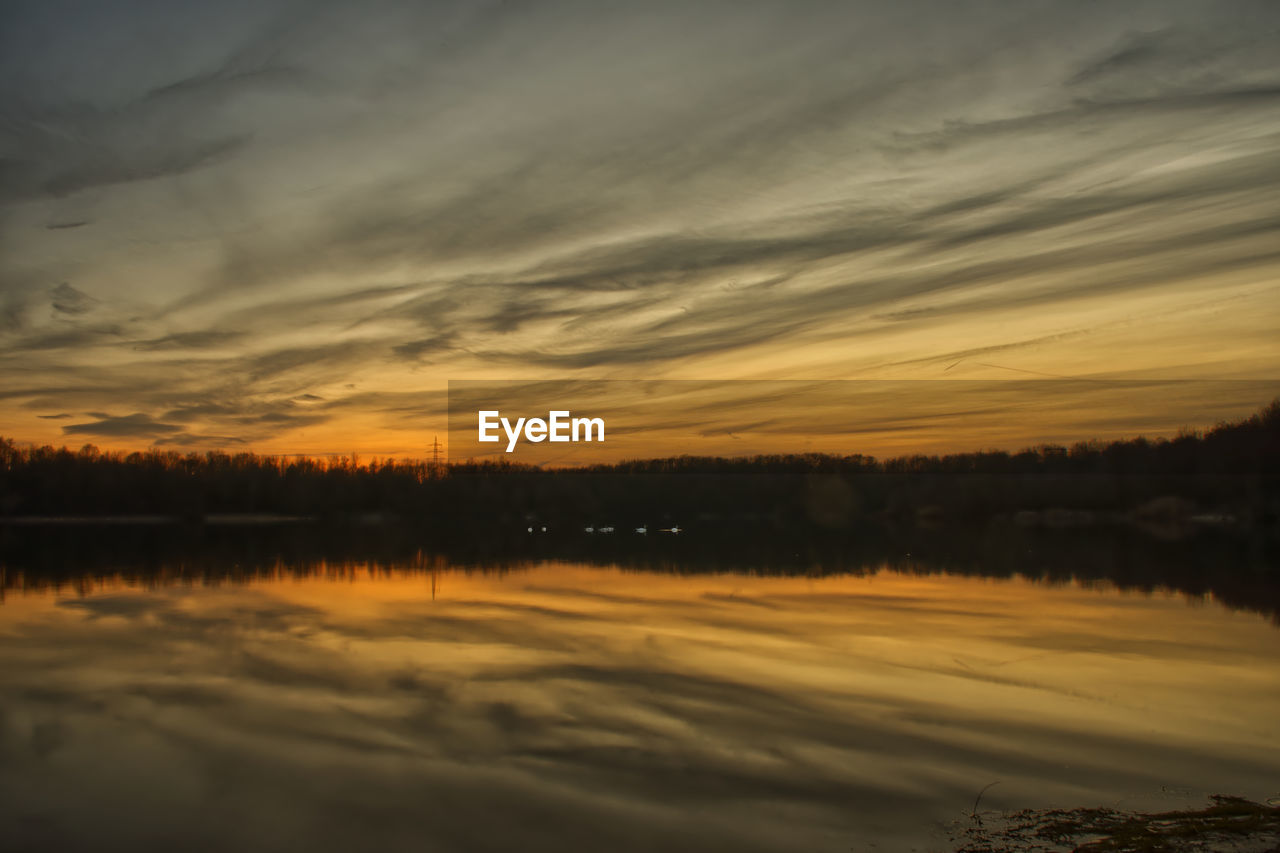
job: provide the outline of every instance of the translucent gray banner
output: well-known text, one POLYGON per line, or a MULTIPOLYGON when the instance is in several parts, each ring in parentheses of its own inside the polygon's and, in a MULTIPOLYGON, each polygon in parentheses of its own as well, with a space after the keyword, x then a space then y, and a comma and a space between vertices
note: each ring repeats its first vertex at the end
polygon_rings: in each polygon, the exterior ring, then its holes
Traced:
POLYGON ((565 467, 685 455, 733 457, 807 453, 892 457, 917 454, 942 454, 994 449, 1012 451, 1030 446, 1137 437, 1169 437, 1252 415, 1280 395, 1280 382, 1272 380, 1127 380, 1037 379, 1029 380, 636 380, 450 381, 448 392, 448 460, 502 461, 543 466, 565 467))

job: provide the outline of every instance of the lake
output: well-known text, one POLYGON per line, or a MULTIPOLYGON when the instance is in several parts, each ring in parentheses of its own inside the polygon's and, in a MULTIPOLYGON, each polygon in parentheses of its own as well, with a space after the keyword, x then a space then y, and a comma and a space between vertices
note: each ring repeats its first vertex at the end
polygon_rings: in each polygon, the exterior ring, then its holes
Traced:
POLYGON ((49 580, 8 572, 0 615, 0 807, 7 849, 352 850, 943 850, 984 789, 978 811, 1103 805, 1140 809, 1202 805, 1210 792, 1266 799, 1280 787, 1280 635, 1273 612, 1225 607, 1214 595, 1119 587, 1104 579, 1052 581, 886 565, 853 572, 686 571, 536 557, 484 567, 421 552, 397 562, 322 559, 192 575, 180 557, 164 556, 140 571, 106 566, 49 580))

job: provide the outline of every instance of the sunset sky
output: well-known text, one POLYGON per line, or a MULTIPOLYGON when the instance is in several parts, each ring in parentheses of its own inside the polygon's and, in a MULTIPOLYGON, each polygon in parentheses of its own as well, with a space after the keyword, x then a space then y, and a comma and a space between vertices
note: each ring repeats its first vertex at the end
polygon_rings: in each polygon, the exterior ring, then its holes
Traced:
MULTIPOLYGON (((425 455, 434 433, 443 436, 449 379, 1126 379, 1271 380, 1280 376, 1280 3, 1266 2, 749 3, 37 2, 0 8, 0 434, 24 441, 110 448, 425 455)), ((1204 400, 1178 400, 1172 421, 1243 414, 1268 400, 1246 395, 1217 410, 1204 400)), ((1090 420, 1095 434, 1133 434, 1133 415, 1113 393, 1114 421, 1090 420)), ((965 418, 934 412, 965 447, 965 418)))

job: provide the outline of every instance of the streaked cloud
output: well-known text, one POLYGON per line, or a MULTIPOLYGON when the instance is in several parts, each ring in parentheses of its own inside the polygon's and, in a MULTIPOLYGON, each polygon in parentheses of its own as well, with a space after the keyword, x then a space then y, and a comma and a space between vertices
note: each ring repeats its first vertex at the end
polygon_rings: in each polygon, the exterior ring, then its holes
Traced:
POLYGON ((143 437, 150 438, 178 432, 181 428, 177 425, 155 421, 149 415, 138 413, 122 416, 112 416, 100 413, 93 413, 98 420, 64 426, 62 430, 65 435, 82 434, 130 438, 143 437))
POLYGON ((198 4, 12 4, 0 49, 0 431, 28 441, 57 438, 36 412, 106 410, 144 416, 174 432, 114 432, 123 444, 222 435, 271 451, 421 446, 449 378, 982 378, 1012 369, 1052 375, 1264 378, 1276 375, 1280 208, 1280 79, 1271 44, 1280 16, 1272 3, 1200 3, 928 5, 657 4, 231 4, 214 13, 198 4))

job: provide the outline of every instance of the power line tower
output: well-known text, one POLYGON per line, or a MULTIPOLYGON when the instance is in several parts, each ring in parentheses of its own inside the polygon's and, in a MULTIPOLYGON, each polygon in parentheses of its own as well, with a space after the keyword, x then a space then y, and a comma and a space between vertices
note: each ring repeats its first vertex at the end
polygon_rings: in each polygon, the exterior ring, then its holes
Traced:
POLYGON ((441 446, 438 440, 438 436, 433 436, 433 442, 431 448, 432 453, 431 457, 430 470, 432 477, 437 478, 442 475, 441 450, 441 446))

